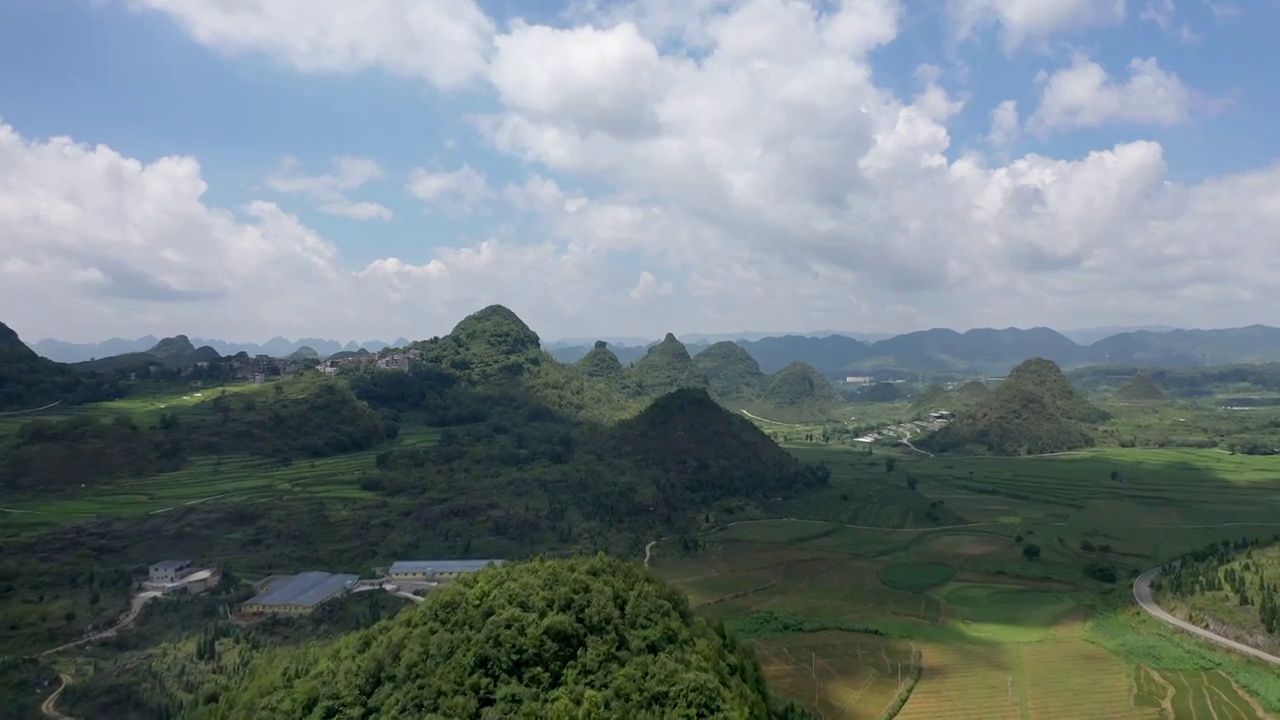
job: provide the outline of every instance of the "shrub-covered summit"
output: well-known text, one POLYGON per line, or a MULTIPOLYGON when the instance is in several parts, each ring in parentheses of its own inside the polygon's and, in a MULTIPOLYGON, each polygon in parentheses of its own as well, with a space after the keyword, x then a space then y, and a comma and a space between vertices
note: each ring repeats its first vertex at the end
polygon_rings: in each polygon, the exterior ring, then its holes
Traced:
POLYGON ((621 455, 644 467, 661 469, 661 484, 671 484, 659 489, 662 501, 679 506, 692 500, 703 501, 737 497, 774 497, 824 485, 829 475, 824 468, 805 465, 783 450, 750 422, 720 406, 702 389, 682 389, 659 398, 636 417, 622 422, 612 431, 621 455))
POLYGON ((756 401, 763 394, 767 381, 758 363, 744 348, 733 342, 725 341, 713 344, 694 356, 693 362, 706 376, 711 393, 719 400, 731 403, 748 403, 756 401))
POLYGON ((621 388, 625 380, 625 369, 617 357, 608 347, 608 343, 604 341, 597 341, 594 345, 593 349, 577 362, 577 367, 588 377, 598 379, 616 388, 621 388))
POLYGON ((1038 454, 1067 451, 1091 446, 1095 443, 1088 426, 1107 420, 1108 414, 1092 404, 1072 388, 1056 364, 1046 359, 1032 359, 1023 363, 1013 370, 1004 382, 973 408, 962 412, 953 423, 917 443, 936 452, 969 449, 1004 455, 1038 454))
POLYGON ((636 362, 631 369, 630 376, 642 394, 653 396, 661 395, 683 388, 707 388, 707 376, 692 360, 685 346, 673 334, 668 333, 661 342, 649 348, 645 356, 636 362))
POLYGON ((1119 400, 1130 401, 1158 401, 1167 398, 1164 392, 1147 373, 1138 372, 1116 391, 1114 397, 1119 400))
POLYGON ((193 716, 210 720, 253 717, 268 720, 471 718, 537 718, 544 720, 595 718, 665 719, 670 718, 768 718, 769 712, 763 677, 753 657, 692 613, 684 597, 648 574, 641 565, 598 556, 559 561, 539 560, 491 568, 431 593, 420 606, 408 609, 387 622, 331 642, 260 657, 242 684, 193 716))
POLYGON ((509 380, 521 377, 531 368, 541 365, 551 360, 541 350, 539 337, 512 311, 500 305, 492 305, 468 316, 458 323, 447 336, 413 344, 421 351, 423 362, 441 365, 462 374, 472 381, 509 380))
POLYGON ((181 360, 195 351, 195 347, 186 335, 179 335, 163 339, 146 352, 166 361, 173 360, 181 360))
POLYGON ((775 375, 760 402, 755 406, 758 411, 771 419, 787 422, 826 420, 841 400, 829 381, 814 368, 806 363, 797 361, 789 364, 775 375))

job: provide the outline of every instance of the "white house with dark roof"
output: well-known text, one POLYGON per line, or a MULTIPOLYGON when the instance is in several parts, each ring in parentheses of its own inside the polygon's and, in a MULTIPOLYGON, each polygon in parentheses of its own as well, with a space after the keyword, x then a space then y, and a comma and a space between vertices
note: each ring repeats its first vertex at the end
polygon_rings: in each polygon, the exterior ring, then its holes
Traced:
POLYGON ((194 571, 194 566, 191 560, 164 560, 151 565, 149 569, 148 582, 166 584, 179 582, 194 571))

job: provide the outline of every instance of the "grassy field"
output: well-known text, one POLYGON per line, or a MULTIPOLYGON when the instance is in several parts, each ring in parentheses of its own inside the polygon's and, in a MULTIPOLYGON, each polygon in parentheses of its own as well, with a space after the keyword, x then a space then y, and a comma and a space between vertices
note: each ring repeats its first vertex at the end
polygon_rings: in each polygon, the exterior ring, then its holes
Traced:
POLYGON ((908 657, 913 646, 922 652, 923 674, 898 718, 1037 718, 1063 720, 1162 718, 1175 720, 1274 719, 1280 711, 1280 677, 1271 669, 1208 647, 1127 609, 1129 576, 1210 541, 1248 537, 1269 538, 1280 529, 1280 468, 1273 459, 1206 450, 1106 449, 1042 458, 929 458, 876 449, 874 456, 831 445, 802 445, 789 448, 805 460, 826 463, 834 475, 828 496, 771 507, 775 519, 739 521, 702 538, 704 548, 693 557, 669 557, 660 551, 653 570, 689 593, 698 611, 754 638, 766 671, 781 695, 820 711, 825 718, 876 718, 892 699, 898 686, 883 677, 887 657, 908 657), (1081 572, 1090 562, 1112 565, 1121 577, 1114 585, 1090 579, 1081 572), (755 639, 762 617, 789 618, 775 635, 755 639), (1028 543, 1040 547, 1038 560, 1023 557, 1028 543), (930 508, 945 516, 940 523, 923 519, 930 508), (896 458, 892 472, 885 469, 885 456, 896 458), (907 488, 908 474, 918 481, 915 491, 907 488))

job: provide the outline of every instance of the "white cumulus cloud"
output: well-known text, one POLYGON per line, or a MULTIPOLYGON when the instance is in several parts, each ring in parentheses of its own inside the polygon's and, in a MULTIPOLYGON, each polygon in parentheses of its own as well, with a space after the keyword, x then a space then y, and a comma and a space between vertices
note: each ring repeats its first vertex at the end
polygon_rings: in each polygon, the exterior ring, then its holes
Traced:
MULTIPOLYGON (((0 133, 0 303, 25 335, 57 334, 70 339, 171 332, 253 339, 278 334, 421 337, 440 333, 465 314, 494 301, 509 305, 545 336, 826 327, 889 332, 924 326, 1141 324, 1153 322, 1219 326, 1264 321, 1280 272, 1280 164, 1196 182, 1176 182, 1161 144, 1136 138, 1063 157, 1013 153, 1020 121, 1036 133, 1109 124, 1166 125, 1187 118, 1191 92, 1153 59, 1136 59, 1121 79, 1084 56, 1043 79, 1034 109, 1008 101, 993 109, 988 143, 956 153, 950 127, 967 96, 946 91, 937 70, 922 68, 918 93, 905 98, 877 79, 868 53, 894 41, 906 5, 884 0, 813 3, 796 0, 642 0, 584 8, 556 26, 510 22, 477 57, 489 59, 468 75, 492 86, 487 115, 474 119, 482 140, 520 166, 517 182, 471 156, 412 172, 404 188, 434 212, 474 212, 502 200, 521 221, 486 238, 352 263, 331 242, 270 202, 223 209, 208 204, 199 163, 185 156, 140 160, 64 138, 25 138, 5 125, 0 133)), ((1022 40, 1123 18, 1123 2, 952 0, 953 12, 1022 40)), ((350 20, 311 49, 329 58, 300 68, 347 67, 344 52, 399 73, 366 21, 350 20)), ((353 160, 317 177, 295 167, 274 179, 285 192, 346 194, 375 176, 374 167, 353 160)), ((277 15, 295 4, 170 2, 162 4, 228 17, 277 15)), ((365 6, 374 14, 394 4, 385 0, 365 6)))
POLYGON ((1128 78, 1122 82, 1113 79, 1101 65, 1078 53, 1070 66, 1050 74, 1043 72, 1037 80, 1043 85, 1039 106, 1028 121, 1029 127, 1038 132, 1074 127, 1095 127, 1116 122, 1157 125, 1174 125, 1187 119, 1191 108, 1191 92, 1176 75, 1161 68, 1155 58, 1134 58, 1128 66, 1128 78))
POLYGON ((421 78, 443 88, 455 88, 483 74, 495 25, 473 0, 424 1, 420 0, 168 0, 128 0, 135 9, 161 12, 174 20, 196 41, 226 54, 260 52, 303 71, 351 73, 377 67, 399 75, 421 78))

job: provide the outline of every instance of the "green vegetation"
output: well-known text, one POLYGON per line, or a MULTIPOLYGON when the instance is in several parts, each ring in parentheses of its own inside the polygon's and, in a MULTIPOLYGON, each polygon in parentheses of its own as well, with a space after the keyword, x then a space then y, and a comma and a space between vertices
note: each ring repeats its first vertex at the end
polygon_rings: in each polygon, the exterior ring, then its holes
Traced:
POLYGON ((880 581, 889 588, 919 593, 950 581, 956 575, 956 569, 952 566, 930 563, 908 562, 899 562, 888 565, 881 569, 878 575, 880 581))
POLYGON ((123 385, 113 378, 96 373, 80 371, 70 366, 55 363, 40 357, 23 343, 14 331, 0 322, 0 413, 19 413, 58 403, 69 405, 114 399, 123 396, 125 392, 123 385))
POLYGON ((315 376, 275 384, 275 392, 229 395, 218 393, 196 406, 159 413, 152 424, 140 425, 131 414, 113 414, 105 418, 88 413, 57 420, 36 419, 21 425, 12 436, 0 440, 2 466, 10 491, 46 493, 116 477, 136 477, 181 469, 196 455, 249 454, 287 462, 303 458, 319 458, 368 449, 396 434, 395 424, 360 401, 344 384, 315 376))
POLYGON ((645 356, 636 362, 631 369, 631 378, 643 395, 658 396, 683 388, 695 388, 706 389, 708 385, 707 374, 694 363, 684 345, 672 334, 668 333, 663 341, 649 348, 645 356))
POLYGON ((767 390, 759 402, 751 406, 752 411, 776 421, 795 422, 821 420, 829 418, 841 400, 829 381, 812 367, 804 363, 798 362, 790 364, 773 377, 767 390))
POLYGON ((195 347, 186 335, 178 335, 174 337, 162 339, 147 352, 167 363, 171 361, 180 361, 195 351, 195 347))
POLYGON ((1257 541, 1245 538, 1231 542, 1226 541, 1182 556, 1174 567, 1167 570, 1156 580, 1155 587, 1162 605, 1193 623, 1272 653, 1280 651, 1280 605, 1277 601, 1277 582, 1280 578, 1280 544, 1260 548, 1257 541))
POLYGON ((244 669, 216 703, 188 710, 194 718, 347 718, 356 707, 360 715, 387 718, 451 717, 628 718, 707 717, 767 718, 768 698, 759 669, 752 655, 690 614, 684 597, 648 576, 639 565, 597 557, 565 561, 537 561, 486 570, 430 595, 426 602, 375 628, 356 633, 332 643, 267 654, 244 669))
POLYGON ((611 387, 621 390, 625 387, 626 379, 625 369, 614 353, 608 349, 607 343, 603 341, 596 341, 594 348, 578 362, 577 366, 587 377, 603 381, 611 387))
MULTIPOLYGON (((628 369, 603 342, 573 367, 552 361, 531 329, 506 309, 494 305, 461 321, 451 334, 412 345, 421 358, 403 372, 353 364, 332 379, 308 370, 268 384, 176 390, 174 367, 130 383, 127 398, 1 419, 0 655, 28 655, 108 624, 124 610, 147 562, 185 556, 223 568, 231 579, 210 599, 153 601, 132 628, 106 643, 58 656, 58 667, 76 675, 62 710, 84 718, 120 713, 141 717, 551 716, 669 714, 804 717, 804 708, 856 720, 1017 717, 1069 720, 1217 717, 1259 720, 1280 709, 1273 671, 1177 635, 1123 609, 1133 575, 1211 544, 1233 543, 1158 589, 1175 611, 1265 635, 1280 561, 1256 544, 1280 531, 1280 481, 1271 458, 1245 454, 1280 447, 1280 407, 1228 412, 1226 398, 1263 392, 1191 369, 1149 374, 1172 397, 1093 406, 1047 360, 1025 362, 994 392, 974 381, 949 392, 937 384, 908 401, 846 405, 815 368, 784 363, 767 392, 758 365, 737 345, 719 344, 694 357, 671 335, 628 369), (591 556, 601 550, 617 557, 515 563, 433 592, 421 607, 379 592, 358 593, 305 618, 243 625, 223 619, 222 609, 252 592, 235 579, 314 568, 368 574, 395 558, 591 556), (852 439, 944 408, 960 418, 929 439, 901 425, 873 446, 852 439), (1218 397, 1194 401, 1167 377, 1196 377, 1218 397), (652 571, 688 597, 650 581, 638 562, 648 554, 652 571), (899 446, 891 434, 907 434, 937 457, 899 446)), ((923 352, 1007 340, 1006 334, 945 337, 934 333, 902 345, 923 352)), ((30 694, 55 675, 47 662, 15 669, 4 694, 30 694)), ((1087 388, 1099 398, 1136 379, 1131 368, 1087 388)), ((223 362, 185 371, 216 385, 223 362)), ((914 382, 870 387, 900 397, 914 382)), ((805 338, 806 347, 835 348, 841 343, 805 338)))
POLYGON ((756 360, 744 349, 736 343, 726 341, 713 344, 693 357, 694 364, 707 376, 709 390, 718 401, 733 405, 748 405, 758 400, 765 392, 768 381, 756 360))
POLYGON ((1153 706, 1166 706, 1177 719, 1199 717, 1206 702, 1234 705, 1236 709, 1228 711, 1227 717, 1260 719, 1280 711, 1280 678, 1273 667, 1219 649, 1163 624, 1135 609, 1125 611, 1110 610, 1100 614, 1088 623, 1086 633, 1089 640, 1125 659, 1137 663, 1154 677, 1145 682, 1139 677, 1138 688, 1145 689, 1146 700, 1153 706), (1203 708, 1193 715, 1190 708, 1198 702, 1203 708))
POLYGON ((1096 444, 1088 426, 1108 420, 1109 414, 1091 404, 1071 387, 1056 365, 1048 360, 1038 359, 1020 364, 1000 386, 971 410, 962 411, 953 423, 916 444, 935 452, 962 451, 983 451, 999 455, 1047 454, 1090 447, 1096 444))
POLYGON ((1126 401, 1159 401, 1165 399, 1165 395, 1162 389, 1145 373, 1137 373, 1117 391, 1114 396, 1117 400, 1126 401))
POLYGON ((541 551, 640 553, 648 540, 666 536, 694 549, 696 532, 720 513, 758 514, 761 507, 823 490, 827 471, 798 462, 747 421, 716 405, 703 390, 686 390, 663 396, 630 420, 606 425, 595 417, 626 414, 627 400, 606 386, 545 358, 521 322, 504 309, 489 309, 460 323, 458 333, 423 344, 423 355, 446 359, 449 364, 418 363, 407 372, 356 367, 331 379, 309 371, 289 379, 230 391, 206 389, 207 397, 150 397, 92 407, 67 417, 20 423, 7 434, 5 516, 12 536, 0 541, 7 562, 0 575, 7 598, 0 619, 12 631, 0 637, 5 651, 44 648, 113 616, 127 599, 129 570, 175 552, 249 574, 311 567, 366 572, 377 563, 404 557, 520 557, 541 551), (113 580, 91 604, 89 589, 74 579, 91 569, 113 580), (95 514, 99 522, 59 526, 95 514), (37 558, 60 557, 53 566, 37 558))

